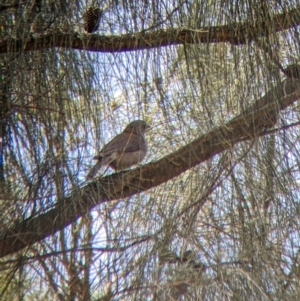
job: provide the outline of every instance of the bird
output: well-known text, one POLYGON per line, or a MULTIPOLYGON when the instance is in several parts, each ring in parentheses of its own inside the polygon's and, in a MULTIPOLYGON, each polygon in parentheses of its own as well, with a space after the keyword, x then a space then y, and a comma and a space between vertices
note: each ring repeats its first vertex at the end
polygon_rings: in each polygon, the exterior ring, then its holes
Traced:
POLYGON ((84 30, 89 33, 93 33, 98 30, 100 20, 103 14, 103 10, 95 6, 90 6, 85 13, 83 17, 84 21, 84 30))
POLYGON ((93 158, 98 161, 92 168, 87 175, 86 178, 88 180, 92 179, 103 166, 108 166, 116 171, 120 171, 128 168, 139 163, 143 160, 146 155, 147 151, 147 143, 145 137, 145 132, 151 128, 144 120, 135 120, 128 124, 122 133, 119 134, 115 137, 102 148, 98 155, 93 158))

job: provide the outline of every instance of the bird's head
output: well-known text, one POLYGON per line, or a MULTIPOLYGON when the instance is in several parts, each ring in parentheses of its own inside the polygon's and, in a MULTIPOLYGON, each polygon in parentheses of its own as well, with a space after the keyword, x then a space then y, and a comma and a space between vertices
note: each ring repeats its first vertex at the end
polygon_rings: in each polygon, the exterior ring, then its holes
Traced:
POLYGON ((124 131, 125 132, 139 134, 144 134, 148 129, 149 131, 150 127, 144 120, 136 120, 127 125, 127 126, 124 131))

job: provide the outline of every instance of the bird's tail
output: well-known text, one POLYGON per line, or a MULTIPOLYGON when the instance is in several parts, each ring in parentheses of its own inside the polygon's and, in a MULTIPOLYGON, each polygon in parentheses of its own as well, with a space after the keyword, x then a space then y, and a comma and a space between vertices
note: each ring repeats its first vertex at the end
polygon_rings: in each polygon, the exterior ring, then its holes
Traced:
POLYGON ((97 161, 97 162, 92 168, 89 172, 86 177, 86 180, 89 180, 93 178, 101 168, 103 166, 103 162, 100 160, 97 161))

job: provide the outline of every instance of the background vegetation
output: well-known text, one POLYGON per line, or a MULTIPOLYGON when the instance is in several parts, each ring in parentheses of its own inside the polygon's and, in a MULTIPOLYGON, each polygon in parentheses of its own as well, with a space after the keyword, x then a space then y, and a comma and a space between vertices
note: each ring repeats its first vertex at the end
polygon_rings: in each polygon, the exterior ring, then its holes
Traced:
POLYGON ((228 0, 103 1, 73 0, 1 0, 0 5, 0 259, 0 300, 300 300, 300 205, 299 201, 300 159, 299 113, 300 79, 299 55, 300 51, 300 6, 298 1, 228 0), (149 150, 142 166, 116 174, 109 170, 105 175, 87 183, 84 178, 93 163, 92 158, 102 146, 134 119, 145 119, 153 128, 147 135, 149 150), (99 28, 93 35, 83 31, 83 15, 91 4, 105 9, 99 28))

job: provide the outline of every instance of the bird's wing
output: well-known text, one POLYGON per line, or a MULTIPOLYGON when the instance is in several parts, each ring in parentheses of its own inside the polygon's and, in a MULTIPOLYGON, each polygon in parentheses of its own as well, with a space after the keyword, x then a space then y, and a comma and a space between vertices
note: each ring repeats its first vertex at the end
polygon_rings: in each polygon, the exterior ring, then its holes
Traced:
POLYGON ((113 162, 113 161, 117 159, 117 153, 115 152, 110 155, 111 156, 106 156, 104 157, 99 155, 93 158, 98 160, 96 164, 91 169, 86 177, 87 180, 89 180, 93 178, 101 168, 102 166, 106 166, 113 162))
POLYGON ((119 153, 126 152, 134 152, 140 150, 141 146, 141 137, 138 135, 131 133, 125 133, 123 132, 112 139, 109 143, 104 146, 100 152, 99 156, 104 157, 109 156, 117 152, 119 153))

